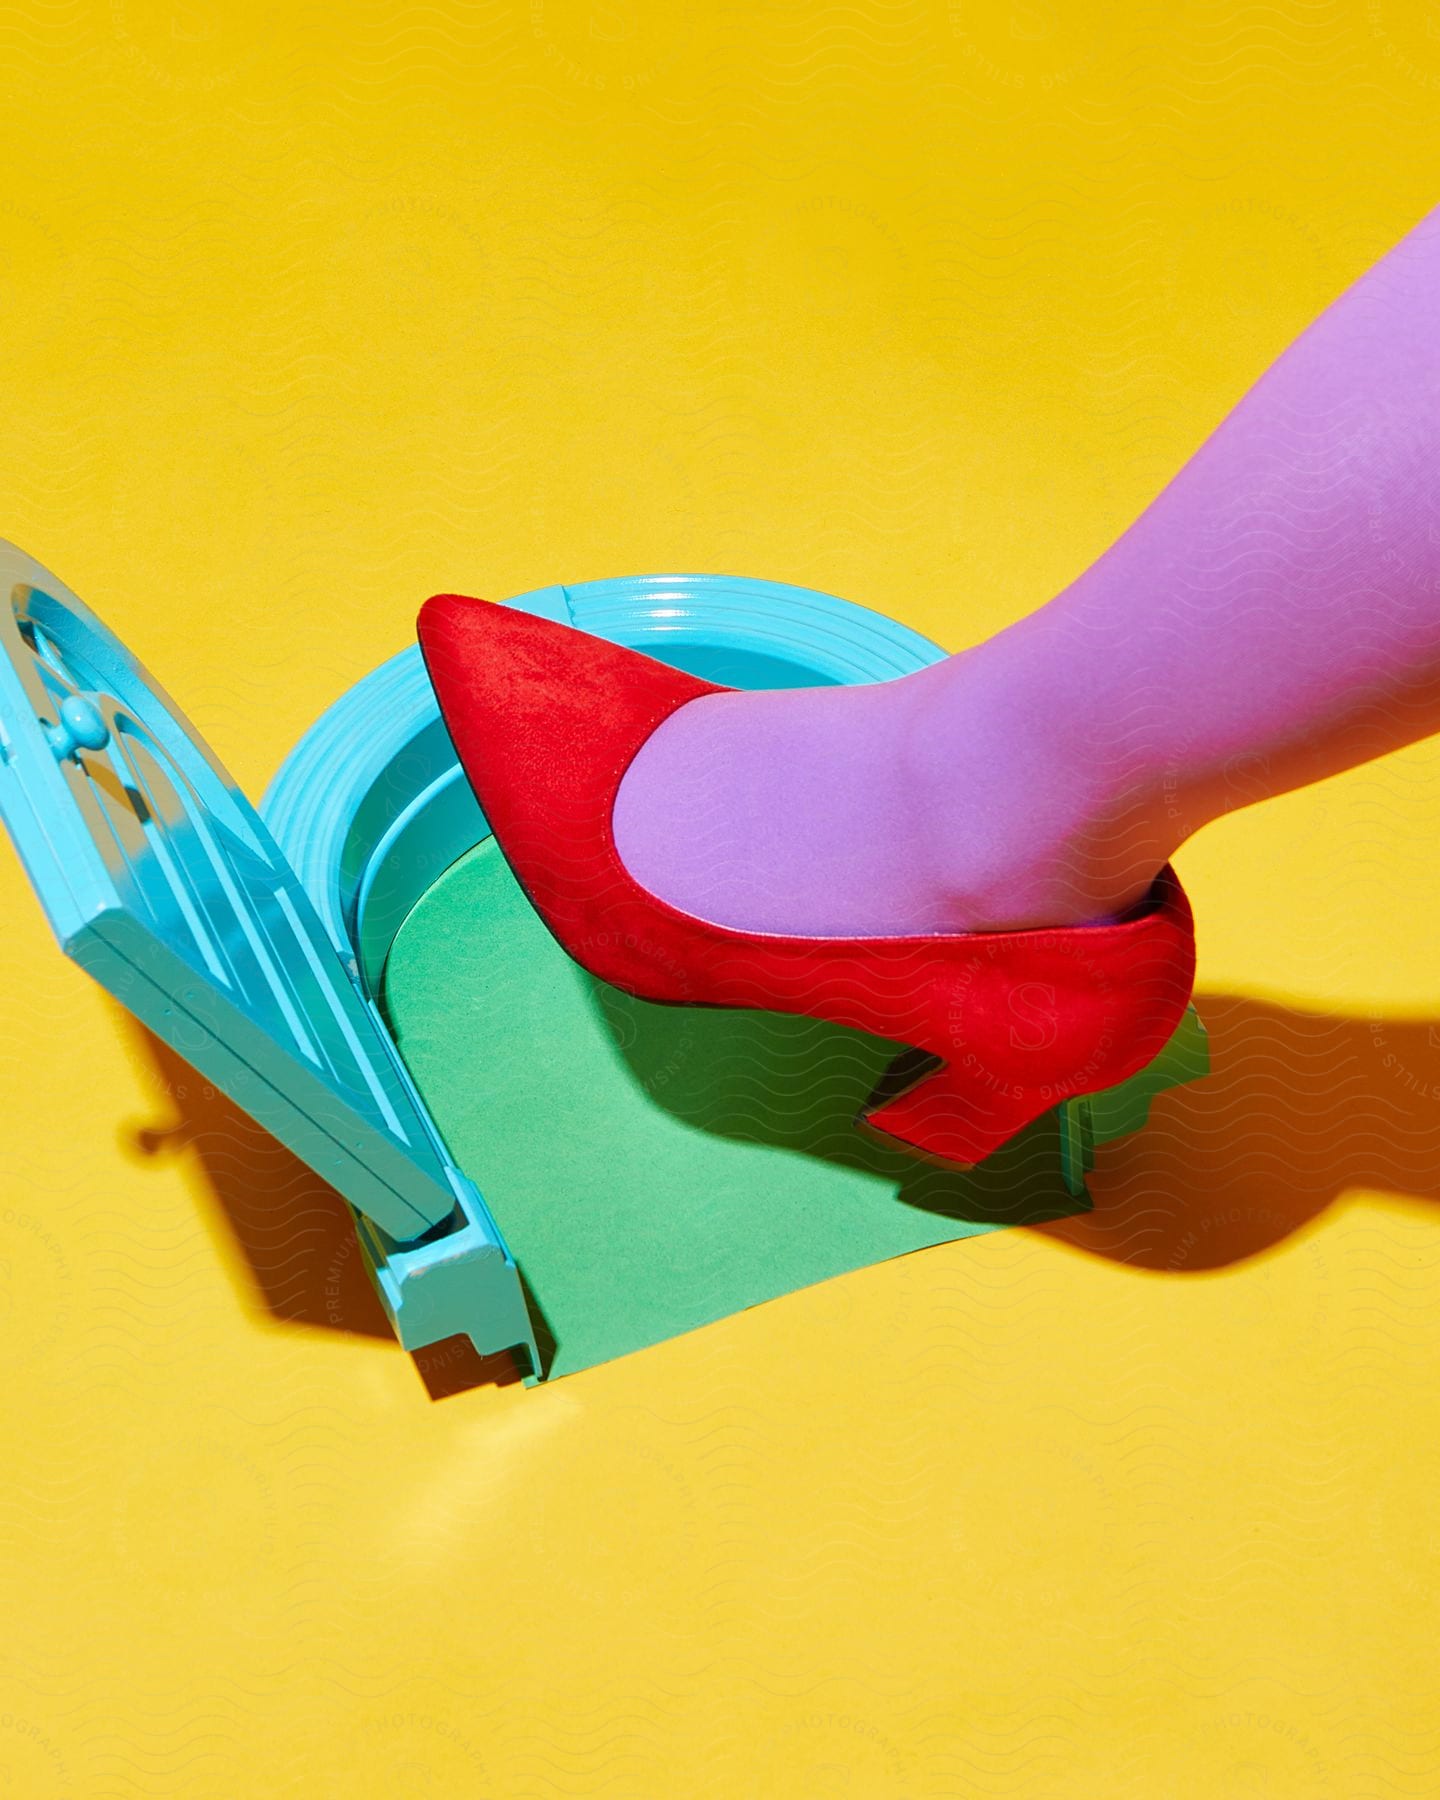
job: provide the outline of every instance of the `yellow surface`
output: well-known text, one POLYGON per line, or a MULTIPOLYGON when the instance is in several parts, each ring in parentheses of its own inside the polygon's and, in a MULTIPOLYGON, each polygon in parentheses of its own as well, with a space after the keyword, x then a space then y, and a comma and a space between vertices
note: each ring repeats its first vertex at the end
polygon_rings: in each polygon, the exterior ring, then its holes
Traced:
MULTIPOLYGON (((1440 1793, 1434 1618, 1440 1593, 1440 934, 1440 769, 1433 744, 1207 830, 1178 859, 1200 916, 1200 1005, 1214 1032, 1216 1078, 1159 1104, 1149 1133, 1103 1154, 1092 1222, 955 1244, 839 1280, 545 1390, 482 1384, 441 1358, 423 1375, 382 1334, 333 1199, 143 1037, 55 952, 11 856, 0 855, 1 1290, 5 1364, 0 1789, 16 1795, 689 1796, 1396 1796, 1440 1793)), ((1037 605, 1109 543, 1294 333, 1436 201, 1440 32, 1421 0, 1193 4, 932 0, 764 7, 549 0, 340 7, 27 0, 0 10, 7 121, 0 214, 1 531, 53 566, 153 664, 253 795, 333 696, 409 639, 416 602, 438 587, 498 595, 556 581, 684 566, 765 574, 865 599, 958 646, 1037 605)))

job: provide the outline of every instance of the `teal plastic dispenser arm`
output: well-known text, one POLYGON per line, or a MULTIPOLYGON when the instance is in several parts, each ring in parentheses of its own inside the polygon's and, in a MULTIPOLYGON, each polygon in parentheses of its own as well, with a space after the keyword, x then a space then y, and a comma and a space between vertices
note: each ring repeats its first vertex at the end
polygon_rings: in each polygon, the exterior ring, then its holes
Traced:
POLYGON ((481 1353, 518 1349, 539 1374, 535 1337, 515 1264, 476 1187, 455 1168, 354 968, 324 929, 309 896, 264 824, 167 695, 89 609, 64 584, 13 545, 0 545, 0 812, 63 949, 140 1020, 339 1191, 355 1211, 361 1248, 403 1346, 412 1350, 464 1332, 481 1353))
MULTIPOLYGON (((0 547, 0 811, 62 947, 155 1033, 337 1189, 353 1211, 361 1251, 403 1347, 414 1350, 463 1333, 481 1354, 514 1351, 529 1384, 545 1376, 536 1342, 552 1340, 544 1292, 532 1300, 490 1207, 452 1158, 375 1001, 401 922, 453 866, 489 836, 445 730, 416 645, 354 685, 305 733, 255 811, 173 704, 111 632, 63 584, 14 546, 0 547)), ((734 686, 880 681, 926 665, 944 652, 899 622, 831 595, 740 577, 672 574, 551 587, 509 601, 734 686)), ((1055 1117, 1061 1187, 1081 1206, 1096 1144, 1139 1129, 1155 1094, 1206 1072, 1205 1033, 1192 1007, 1164 1053, 1126 1084, 1061 1106, 1055 1117)), ((614 1286, 667 1282, 643 1218, 638 1238, 584 1192, 533 1193, 517 1214, 514 1182, 530 1143, 521 1137, 503 1158, 512 1186, 488 1170, 497 1206, 519 1245, 540 1209, 584 1207, 586 1304, 603 1307, 614 1286)), ((823 1231, 804 1270, 758 1283, 768 1295, 831 1272, 823 1231)), ((643 1342, 690 1327, 670 1320, 668 1291, 658 1290, 643 1342)), ((697 1269, 728 1268, 720 1237, 687 1249, 697 1269)), ((707 1318, 753 1303, 736 1281, 704 1313, 707 1318)), ((888 1225, 881 1254, 899 1254, 913 1238, 888 1225)), ((835 1190, 835 1205, 858 1205, 854 1190, 835 1190)), ((937 1220, 938 1238, 966 1228, 937 1220)))

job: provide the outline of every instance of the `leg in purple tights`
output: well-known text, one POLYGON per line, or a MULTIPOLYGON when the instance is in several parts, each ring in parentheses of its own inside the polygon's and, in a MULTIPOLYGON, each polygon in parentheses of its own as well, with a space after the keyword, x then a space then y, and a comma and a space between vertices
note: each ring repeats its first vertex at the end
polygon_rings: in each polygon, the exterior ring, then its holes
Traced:
POLYGON ((1440 731, 1440 210, 1436 210, 1325 312, 1268 371, 1130 529, 1090 569, 1046 606, 985 642, 909 677, 871 686, 710 695, 681 708, 652 735, 626 774, 615 807, 617 845, 634 878, 677 907, 730 927, 809 935, 867 935, 1081 923, 1109 917, 1139 898, 1183 839, 1223 812, 1287 791, 1440 731))

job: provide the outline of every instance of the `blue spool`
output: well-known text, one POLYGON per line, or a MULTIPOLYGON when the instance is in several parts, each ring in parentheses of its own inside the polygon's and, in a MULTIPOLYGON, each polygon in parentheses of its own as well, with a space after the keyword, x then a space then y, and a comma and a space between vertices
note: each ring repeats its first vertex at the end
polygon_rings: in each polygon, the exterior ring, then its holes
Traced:
MULTIPOLYGON (((50 574, 10 545, 0 549, 0 809, 62 946, 154 1031, 342 1192, 355 1214, 361 1249, 403 1346, 413 1350, 463 1332, 482 1354, 514 1348, 539 1378, 539 1358, 518 1269, 476 1183, 485 1172, 457 1170, 375 1003, 386 957, 406 914, 447 868, 489 833, 442 724, 417 646, 401 652, 339 699, 294 748, 255 813, 173 703, 91 611, 50 574)), ((541 589, 509 603, 641 650, 713 681, 750 688, 879 681, 915 670, 944 655, 929 639, 865 607, 803 588, 719 575, 644 576, 541 589)), ((1204 1033, 1192 1008, 1165 1053, 1126 1084, 1061 1108, 1062 1173, 1071 1193, 1082 1194, 1095 1143, 1139 1128, 1155 1093, 1205 1072, 1204 1033)))

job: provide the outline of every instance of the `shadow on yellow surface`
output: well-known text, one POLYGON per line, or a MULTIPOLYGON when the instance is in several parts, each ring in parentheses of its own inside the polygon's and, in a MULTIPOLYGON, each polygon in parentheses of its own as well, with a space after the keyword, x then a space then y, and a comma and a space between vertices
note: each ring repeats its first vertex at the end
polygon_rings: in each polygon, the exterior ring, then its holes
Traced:
POLYGON ((1032 1227, 1077 1249, 1137 1268, 1174 1275, 1210 1272, 1263 1254, 1309 1224, 1348 1189, 1368 1189, 1428 1200, 1440 1199, 1440 1022, 1308 1012, 1245 996, 1198 994, 1196 1005, 1209 1033, 1212 1072, 1205 1080, 1158 1096, 1145 1131, 1104 1147, 1089 1181, 1093 1211, 1032 1227))
MULTIPOLYGON (((364 1266, 349 1209, 342 1196, 148 1030, 135 1027, 173 1104, 173 1117, 132 1129, 131 1146, 153 1159, 188 1149, 215 1203, 216 1216, 244 1258, 263 1315, 281 1324, 324 1328, 362 1337, 393 1341, 393 1333, 364 1266)), ((522 1377, 509 1352, 482 1358, 465 1338, 454 1338, 418 1353, 413 1360, 433 1400, 483 1385, 509 1385, 522 1377)))
MULTIPOLYGON (((1212 1073, 1205 1081, 1158 1097, 1145 1131, 1103 1148, 1090 1182, 1094 1211, 1026 1225, 1077 1250, 1151 1272, 1180 1276, 1214 1271, 1267 1252, 1314 1219, 1348 1188, 1377 1189, 1424 1199, 1440 1199, 1440 1023, 1307 1012, 1244 996, 1205 993, 1196 1000, 1211 1042, 1212 1073)), ((141 1032, 175 1114, 133 1131, 133 1146, 150 1158, 190 1149, 226 1228, 243 1255, 265 1313, 275 1321, 388 1339, 390 1328, 366 1274, 346 1204, 332 1189, 149 1032, 141 1032)), ((414 1359, 432 1398, 520 1378, 509 1354, 482 1358, 461 1338, 428 1349, 414 1359)))

